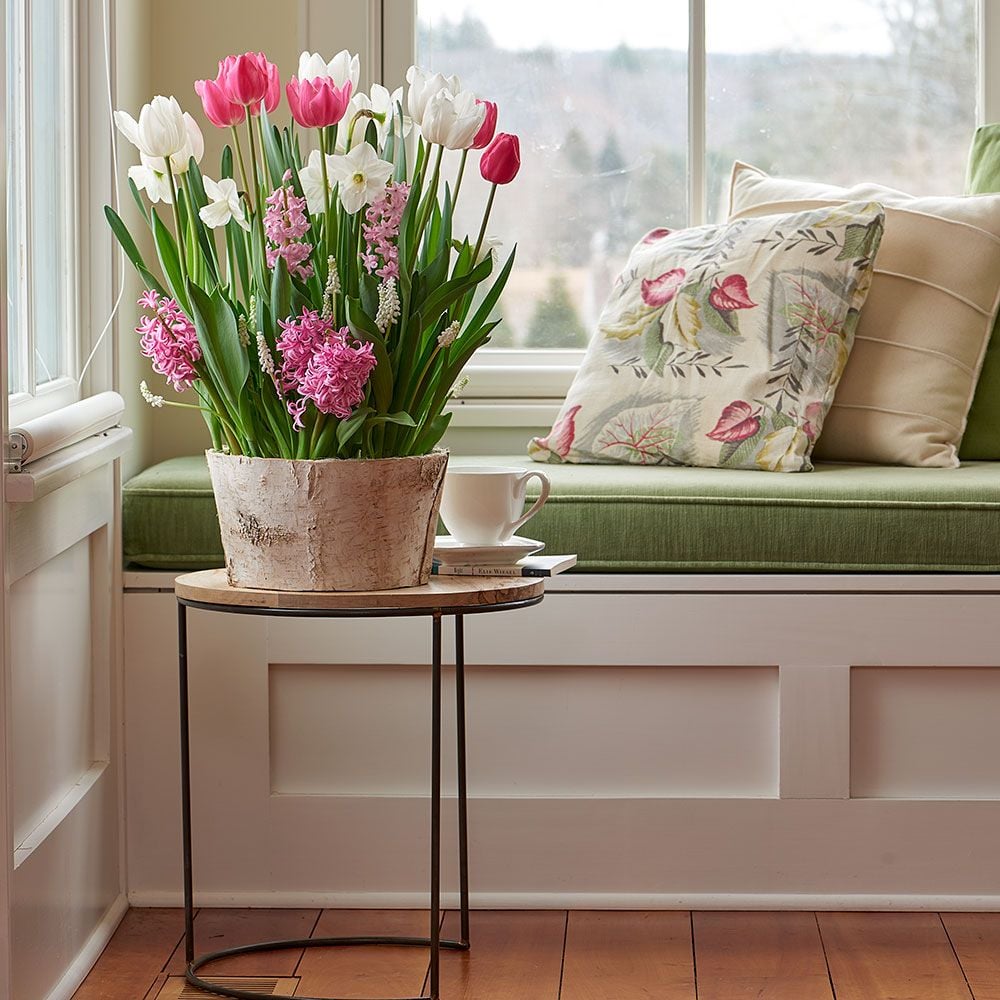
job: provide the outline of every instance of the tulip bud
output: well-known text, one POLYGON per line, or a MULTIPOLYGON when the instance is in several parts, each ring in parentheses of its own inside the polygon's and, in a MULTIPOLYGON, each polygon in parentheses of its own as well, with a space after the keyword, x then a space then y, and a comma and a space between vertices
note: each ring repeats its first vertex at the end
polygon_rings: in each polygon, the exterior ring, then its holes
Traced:
POLYGON ((238 56, 229 56, 220 63, 218 79, 226 95, 231 102, 247 106, 251 106, 259 111, 259 105, 268 90, 268 73, 261 63, 264 57, 254 53, 245 53, 238 56))
POLYGON ((325 127, 339 123, 343 118, 350 100, 352 85, 349 79, 339 88, 331 77, 316 77, 311 80, 300 80, 293 76, 286 86, 286 92, 293 118, 302 127, 325 127))
POLYGON ((194 84, 196 92, 201 99, 206 117, 216 126, 221 128, 234 126, 242 122, 245 116, 245 109, 243 105, 230 101, 226 95, 218 79, 214 80, 199 80, 194 84))
POLYGON ((486 107, 486 113, 482 125, 472 141, 471 149, 481 149, 487 147, 494 137, 497 121, 498 112, 496 103, 477 99, 476 103, 486 107))
POLYGON ((484 179, 494 184, 506 184, 512 181, 518 173, 520 166, 519 140, 516 135, 500 133, 482 155, 480 161, 480 170, 484 179))

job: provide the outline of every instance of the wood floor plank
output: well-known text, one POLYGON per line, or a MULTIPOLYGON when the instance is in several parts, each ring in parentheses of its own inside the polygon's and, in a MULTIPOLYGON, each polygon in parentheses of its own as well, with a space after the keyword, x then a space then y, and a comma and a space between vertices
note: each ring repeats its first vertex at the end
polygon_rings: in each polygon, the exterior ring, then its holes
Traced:
POLYGON ((692 915, 699 1000, 833 1000, 822 946, 814 914, 805 912, 696 912, 692 915))
POLYGON ((936 913, 868 913, 838 912, 817 915, 837 1000, 971 1000, 971 994, 940 919, 936 913))
MULTIPOLYGON (((428 965, 428 951, 422 948, 383 946, 338 947, 306 950, 295 974, 302 978, 297 993, 302 996, 383 997, 420 995, 428 965)), ((389 910, 324 910, 312 937, 375 935, 428 936, 428 913, 419 911, 389 910)))
POLYGON ((98 961, 74 996, 74 1000, 132 1000, 144 996, 168 961, 183 934, 183 913, 179 909, 130 909, 98 961))
MULTIPOLYGON (((441 996, 452 1000, 558 1000, 566 922, 566 911, 476 911, 471 914, 470 936, 472 947, 470 952, 443 953, 441 969, 441 996)), ((444 922, 444 937, 459 936, 459 914, 449 911, 444 922)))
MULTIPOLYGON (((319 909, 228 909, 202 908, 195 918, 195 939, 197 954, 201 955, 219 950, 262 941, 286 939, 308 938, 320 914, 319 909)), ((202 969, 203 974, 209 976, 292 976, 302 954, 301 948, 265 952, 219 960, 202 969)), ((181 975, 185 972, 184 944, 181 940, 172 955, 166 971, 173 975, 181 975)))
POLYGON ((568 921, 562 979, 561 1000, 658 1000, 695 1000, 695 991, 690 914, 680 911, 635 912, 592 911, 570 911, 568 921))
POLYGON ((1000 1000, 1000 913, 943 913, 941 917, 973 994, 976 1000, 1000 1000))

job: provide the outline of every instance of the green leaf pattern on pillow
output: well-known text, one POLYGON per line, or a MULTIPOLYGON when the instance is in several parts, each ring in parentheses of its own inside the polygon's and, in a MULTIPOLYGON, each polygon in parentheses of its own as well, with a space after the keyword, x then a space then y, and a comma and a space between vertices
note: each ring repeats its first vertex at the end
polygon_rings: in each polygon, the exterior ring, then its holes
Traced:
POLYGON ((885 221, 880 205, 859 203, 780 216, 763 217, 681 231, 653 230, 636 245, 603 310, 596 333, 550 434, 530 441, 529 453, 536 461, 709 466, 786 472, 811 470, 810 456, 849 356, 859 312, 866 296, 885 221))

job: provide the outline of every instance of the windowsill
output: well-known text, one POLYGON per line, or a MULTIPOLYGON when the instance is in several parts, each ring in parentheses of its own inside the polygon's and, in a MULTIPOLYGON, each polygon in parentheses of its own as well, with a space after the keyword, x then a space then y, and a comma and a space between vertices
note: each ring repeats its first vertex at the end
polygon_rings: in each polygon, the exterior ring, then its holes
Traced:
POLYGON ((453 413, 450 427, 455 428, 535 428, 551 426, 558 414, 562 400, 550 398, 516 399, 509 398, 497 399, 474 398, 470 399, 460 398, 452 402, 447 409, 453 413))

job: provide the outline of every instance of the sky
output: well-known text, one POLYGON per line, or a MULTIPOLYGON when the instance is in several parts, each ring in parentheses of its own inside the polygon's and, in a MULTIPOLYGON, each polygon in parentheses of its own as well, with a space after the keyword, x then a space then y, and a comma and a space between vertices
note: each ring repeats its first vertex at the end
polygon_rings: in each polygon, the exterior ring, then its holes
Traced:
MULTIPOLYGON (((687 0, 615 0, 611 3, 599 3, 594 0, 504 0, 500 4, 489 0, 418 0, 419 17, 431 20, 442 17, 459 20, 465 10, 483 21, 500 47, 516 49, 532 48, 543 45, 574 50, 611 49, 624 42, 633 48, 687 48, 687 0)), ((825 53, 840 52, 883 54, 889 51, 889 36, 882 19, 871 0, 706 0, 708 40, 710 51, 740 53, 789 48, 825 53)))

